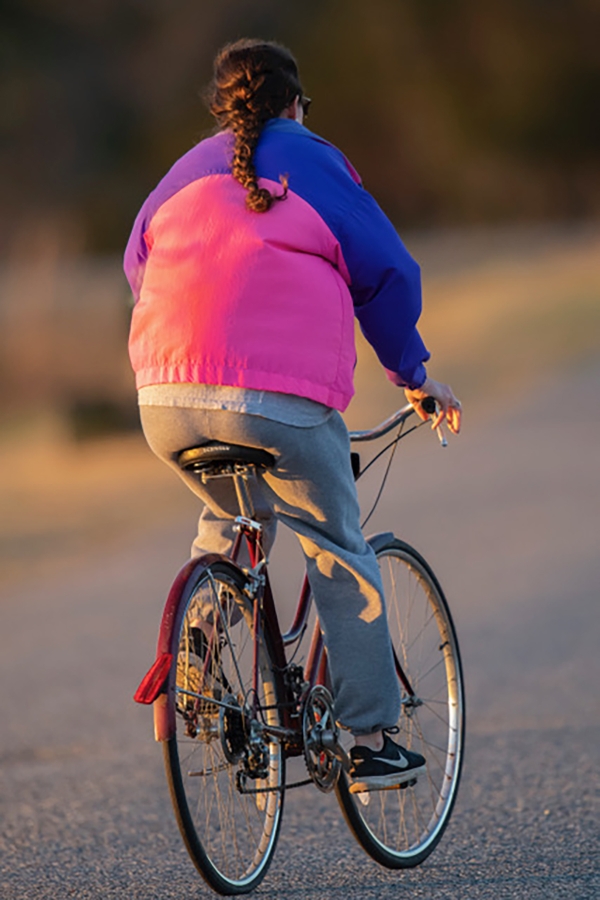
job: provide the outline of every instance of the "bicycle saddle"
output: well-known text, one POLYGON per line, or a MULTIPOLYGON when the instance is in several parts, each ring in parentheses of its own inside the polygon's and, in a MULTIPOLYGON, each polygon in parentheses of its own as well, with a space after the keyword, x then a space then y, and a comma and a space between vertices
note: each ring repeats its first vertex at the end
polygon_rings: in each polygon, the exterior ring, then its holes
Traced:
POLYGON ((272 454, 262 449, 214 441, 203 445, 190 448, 183 451, 179 454, 177 461, 179 466, 184 470, 200 473, 219 464, 242 465, 252 465, 262 468, 272 468, 275 464, 275 459, 272 454))

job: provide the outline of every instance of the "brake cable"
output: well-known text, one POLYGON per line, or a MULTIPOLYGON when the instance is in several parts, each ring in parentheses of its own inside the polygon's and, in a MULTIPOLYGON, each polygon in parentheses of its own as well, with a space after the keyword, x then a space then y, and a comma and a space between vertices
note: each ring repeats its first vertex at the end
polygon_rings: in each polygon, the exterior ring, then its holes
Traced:
POLYGON ((402 422, 395 438, 386 445, 383 449, 378 452, 360 472, 358 478, 362 477, 367 470, 385 453, 392 448, 386 468, 375 500, 368 514, 361 524, 361 529, 364 528, 374 513, 382 496, 396 451, 399 441, 426 423, 422 421, 405 431, 404 430, 405 422, 402 422))

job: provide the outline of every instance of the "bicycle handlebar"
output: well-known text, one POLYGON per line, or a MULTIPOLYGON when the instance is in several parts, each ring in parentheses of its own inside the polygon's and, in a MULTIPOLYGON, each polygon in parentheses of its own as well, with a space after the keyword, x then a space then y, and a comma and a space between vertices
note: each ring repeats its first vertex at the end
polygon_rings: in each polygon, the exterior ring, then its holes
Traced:
POLYGON ((432 396, 427 396, 422 400, 420 404, 422 408, 427 414, 431 415, 435 414, 437 410, 437 406, 436 401, 432 396))
POLYGON ((412 404, 407 404, 406 406, 397 411, 373 429, 367 430, 349 432, 350 440, 354 442, 370 441, 378 438, 386 434, 398 425, 402 424, 405 421, 415 412, 412 404))
MULTIPOLYGON (((356 442, 371 441, 383 436, 399 425, 403 424, 415 411, 413 404, 407 404, 406 406, 397 411, 373 429, 360 431, 350 431, 349 434, 351 442, 356 442)), ((428 396, 421 401, 421 405, 424 411, 429 415, 435 415, 437 408, 436 400, 432 397, 428 396)), ((447 446, 447 441, 440 426, 436 430, 442 448, 447 446)))

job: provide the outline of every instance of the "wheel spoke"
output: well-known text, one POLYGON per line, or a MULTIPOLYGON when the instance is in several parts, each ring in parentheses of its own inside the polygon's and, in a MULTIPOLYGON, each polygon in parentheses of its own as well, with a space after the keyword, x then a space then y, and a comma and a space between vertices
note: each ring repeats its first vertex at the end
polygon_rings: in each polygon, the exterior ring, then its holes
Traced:
POLYGON ((371 791, 367 805, 357 800, 358 795, 349 794, 346 780, 342 779, 338 788, 338 796, 354 834, 368 853, 385 866, 399 868, 419 864, 434 848, 449 818, 456 793, 462 760, 463 713, 464 706, 460 662, 451 618, 441 591, 423 560, 408 546, 394 539, 378 554, 383 582, 391 637, 396 656, 415 695, 410 698, 403 689, 404 702, 398 724, 398 742, 408 750, 422 754, 427 762, 425 772, 419 775, 415 785, 389 791, 371 791))
MULTIPOLYGON (((212 888, 231 894, 257 885, 264 875, 275 848, 283 800, 284 764, 279 744, 268 743, 256 747, 257 762, 252 764, 247 729, 243 724, 247 699, 253 689, 254 648, 251 601, 243 594, 245 578, 234 564, 223 562, 201 568, 181 600, 185 605, 176 657, 178 662, 172 702, 176 704, 176 735, 166 749, 167 772, 173 788, 177 817, 190 854, 212 888), (261 795, 240 792, 236 778, 249 765, 265 765, 264 784, 278 789, 261 795)), ((267 725, 281 726, 276 682, 265 640, 259 645, 258 702, 267 725)), ((258 770, 250 778, 258 778, 258 770)))

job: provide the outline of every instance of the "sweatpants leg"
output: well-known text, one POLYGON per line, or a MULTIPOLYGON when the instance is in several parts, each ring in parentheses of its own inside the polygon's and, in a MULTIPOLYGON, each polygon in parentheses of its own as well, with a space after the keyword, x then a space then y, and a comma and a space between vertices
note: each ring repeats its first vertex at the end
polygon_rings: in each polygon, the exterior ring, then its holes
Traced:
POLYGON ((141 407, 142 422, 147 441, 156 455, 172 466, 209 508, 201 515, 195 549, 229 552, 232 538, 232 520, 239 512, 233 487, 228 479, 211 480, 206 484, 177 468, 176 459, 181 449, 213 440, 264 448, 274 455, 277 466, 259 475, 255 515, 267 528, 267 545, 274 535, 274 520, 280 520, 297 534, 305 556, 309 578, 328 651, 337 719, 356 734, 369 733, 396 724, 400 707, 400 694, 392 656, 379 572, 374 554, 360 531, 358 502, 350 462, 349 438, 341 416, 334 411, 321 426, 298 428, 258 417, 233 412, 162 407, 141 407))

